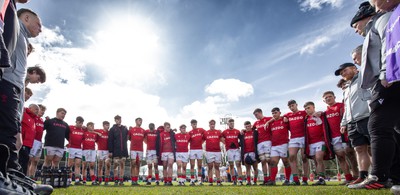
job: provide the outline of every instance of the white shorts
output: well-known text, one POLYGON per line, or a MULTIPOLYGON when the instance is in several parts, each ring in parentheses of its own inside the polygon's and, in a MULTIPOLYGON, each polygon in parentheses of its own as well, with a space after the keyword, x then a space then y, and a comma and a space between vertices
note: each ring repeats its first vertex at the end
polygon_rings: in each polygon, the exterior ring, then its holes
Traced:
POLYGON ((44 148, 46 157, 47 155, 50 156, 54 156, 54 155, 62 158, 64 154, 64 150, 65 152, 64 148, 61 148, 49 146, 45 146, 44 148))
POLYGON ((246 159, 247 156, 250 156, 253 162, 256 162, 255 153, 253 152, 248 152, 250 153, 245 153, 243 158, 246 159))
POLYGON ((73 159, 77 158, 81 159, 82 157, 82 149, 74 148, 68 148, 68 158, 73 159))
POLYGON ((197 150, 190 150, 190 152, 189 156, 191 160, 194 159, 203 159, 203 150, 199 149, 197 150))
POLYGON ((96 160, 96 150, 83 150, 83 161, 86 162, 95 162, 96 160))
POLYGON ((157 157, 156 150, 147 150, 146 154, 146 158, 147 164, 149 164, 158 163, 158 159, 157 157))
POLYGON ((130 156, 131 160, 136 160, 138 157, 139 161, 144 160, 143 152, 141 151, 137 151, 131 150, 130 152, 130 156))
POLYGON ((165 152, 161 153, 161 161, 167 161, 169 159, 174 159, 174 156, 172 152, 165 152))
POLYGON ((177 152, 176 155, 176 161, 181 161, 185 163, 188 163, 189 159, 189 155, 188 152, 177 152))
POLYGON ((271 149, 272 143, 271 141, 265 141, 257 144, 258 153, 259 155, 264 154, 269 154, 271 153, 271 149))
POLYGON ((309 145, 309 149, 310 151, 309 155, 311 156, 315 156, 316 152, 321 151, 322 151, 324 146, 325 146, 325 142, 321 141, 321 142, 314 143, 309 145))
POLYGON ((342 142, 342 140, 341 136, 333 138, 332 137, 332 142, 331 142, 333 146, 335 152, 343 151, 344 150, 348 147, 347 143, 342 142))
POLYGON ((39 140, 34 140, 34 142, 32 148, 31 148, 29 156, 32 157, 40 157, 42 152, 42 142, 38 141, 39 140))
POLYGON ((229 149, 227 152, 227 156, 228 162, 233 162, 242 160, 241 159, 241 153, 239 149, 229 149))
POLYGON ((206 152, 206 157, 207 163, 213 163, 213 162, 217 163, 221 163, 221 152, 206 152))
POLYGON ((288 157, 288 144, 281 144, 283 145, 272 146, 271 149, 271 157, 275 157, 278 156, 284 158, 288 157))
POLYGON ((100 160, 105 160, 109 158, 109 151, 105 150, 98 150, 97 153, 97 158, 100 160))
POLYGON ((299 137, 295 138, 289 140, 289 146, 287 147, 292 148, 305 148, 305 137, 299 137))

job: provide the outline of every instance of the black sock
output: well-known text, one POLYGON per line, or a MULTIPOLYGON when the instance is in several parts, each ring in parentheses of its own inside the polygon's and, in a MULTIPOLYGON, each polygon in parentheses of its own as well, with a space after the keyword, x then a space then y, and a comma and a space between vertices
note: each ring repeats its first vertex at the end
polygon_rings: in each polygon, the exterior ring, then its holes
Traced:
POLYGON ((368 177, 368 171, 359 171, 359 177, 362 179, 364 179, 368 177))

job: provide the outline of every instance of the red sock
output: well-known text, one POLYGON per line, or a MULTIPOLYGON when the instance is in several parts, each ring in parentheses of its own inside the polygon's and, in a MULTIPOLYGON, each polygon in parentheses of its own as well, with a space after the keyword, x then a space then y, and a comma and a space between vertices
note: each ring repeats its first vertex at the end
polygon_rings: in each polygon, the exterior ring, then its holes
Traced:
POLYGON ((298 176, 293 176, 293 181, 298 182, 299 182, 299 180, 298 176))
POLYGON ((169 182, 172 182, 172 177, 169 177, 169 182))
POLYGON ((99 179, 99 182, 102 182, 102 177, 97 178, 99 179))
POLYGON ((135 181, 135 177, 131 176, 131 181, 134 182, 135 181))
POLYGON ((345 177, 346 181, 351 181, 353 177, 352 176, 351 174, 345 174, 345 177))
POLYGON ((149 179, 152 179, 152 176, 150 175, 149 174, 147 178, 149 179))
POLYGON ((291 168, 289 167, 285 167, 285 178, 286 180, 290 180, 291 170, 291 168))
POLYGON ((277 167, 272 167, 271 169, 271 173, 270 178, 273 182, 274 181, 276 180, 276 176, 278 171, 278 168, 277 167))
POLYGON ((303 182, 307 182, 308 178, 308 177, 303 176, 302 179, 303 182))
POLYGON ((192 174, 190 178, 194 180, 195 178, 194 174, 193 176, 192 174))
POLYGON ((232 176, 232 180, 235 181, 236 181, 236 177, 234 176, 232 176))
POLYGON ((270 176, 264 176, 264 182, 266 182, 270 180, 270 176))
POLYGON ((91 176, 91 180, 93 183, 96 179, 96 176, 94 175, 91 176))
POLYGON ((253 179, 253 182, 256 183, 257 181, 257 177, 256 175, 253 179))
POLYGON ((109 178, 107 177, 105 177, 105 182, 109 182, 109 178))
POLYGON ((87 178, 85 177, 83 177, 83 181, 86 182, 87 180, 87 178))
POLYGON ((114 176, 114 181, 118 181, 119 180, 118 176, 114 176))
POLYGON ((159 174, 155 174, 155 177, 158 182, 159 180, 159 174))
POLYGON ((121 181, 119 182, 123 182, 123 178, 118 179, 121 181))
POLYGON ((247 176, 247 182, 250 182, 251 179, 250 176, 247 176))
POLYGON ((209 183, 213 183, 213 179, 211 178, 209 178, 209 183))

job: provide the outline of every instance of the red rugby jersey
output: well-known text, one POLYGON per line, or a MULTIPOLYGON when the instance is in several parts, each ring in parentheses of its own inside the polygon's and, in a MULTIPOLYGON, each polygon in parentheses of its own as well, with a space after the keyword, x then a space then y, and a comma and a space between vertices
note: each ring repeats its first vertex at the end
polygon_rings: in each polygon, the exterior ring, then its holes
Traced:
POLYGON ((160 134, 162 144, 162 148, 161 153, 166 152, 173 152, 172 142, 170 132, 164 131, 161 133, 160 134))
POLYGON ((82 149, 82 145, 84 132, 83 128, 77 128, 76 126, 72 126, 71 124, 70 128, 69 139, 69 148, 73 148, 82 149))
POLYGON ((322 118, 320 117, 309 117, 308 120, 307 124, 306 131, 308 134, 309 140, 309 144, 311 144, 324 141, 323 122, 322 118))
POLYGON ((209 130, 204 132, 204 137, 206 144, 206 151, 209 152, 219 152, 221 151, 220 144, 220 140, 222 136, 220 130, 209 130))
POLYGON ((43 133, 44 129, 44 122, 42 118, 38 116, 36 117, 35 118, 35 123, 36 127, 35 140, 42 142, 43 133))
POLYGON ((341 136, 340 127, 340 125, 342 118, 344 108, 344 104, 342 103, 337 103, 332 106, 328 106, 326 111, 325 111, 327 119, 331 132, 331 136, 332 138, 339 137, 341 136))
POLYGON ((240 131, 236 129, 227 129, 222 132, 222 137, 226 138, 225 139, 225 146, 226 150, 232 149, 236 149, 239 148, 239 139, 240 131), (232 147, 233 146, 235 147, 232 147))
POLYGON ((270 130, 264 128, 265 123, 272 119, 272 117, 263 117, 263 118, 257 121, 253 124, 253 128, 257 129, 258 133, 258 143, 260 143, 266 141, 270 141, 271 139, 271 134, 270 130))
POLYGON ((284 144, 287 144, 289 140, 289 124, 284 122, 282 117, 281 119, 273 121, 269 126, 269 130, 270 129, 272 133, 272 137, 271 142, 272 142, 272 146, 276 146, 284 144))
POLYGON ((156 130, 150 131, 149 129, 145 131, 145 137, 147 141, 147 150, 156 150, 157 133, 157 131, 156 130))
POLYGON ((250 131, 245 131, 244 134, 244 153, 255 152, 254 135, 254 131, 252 130, 250 131))
POLYGON ((290 138, 293 139, 293 138, 304 137, 305 133, 305 126, 304 124, 305 116, 308 114, 304 111, 299 111, 295 113, 291 112, 284 115, 289 121, 290 138))
POLYGON ((204 135, 205 130, 201 128, 197 128, 195 129, 194 129, 189 132, 190 138, 190 149, 193 150, 197 150, 202 149, 203 137, 203 133, 204 135))
POLYGON ((190 140, 190 136, 189 133, 181 134, 183 133, 177 133, 179 134, 175 134, 176 146, 176 152, 188 152, 188 145, 190 140))
POLYGON ((35 136, 36 136, 36 130, 35 121, 36 115, 32 112, 31 112, 29 108, 24 108, 23 117, 22 116, 21 126, 22 144, 27 147, 32 148, 35 136))
POLYGON ((130 144, 131 142, 130 149, 130 150, 137 151, 142 151, 143 153, 143 143, 145 135, 145 131, 143 128, 139 127, 134 127, 129 129, 128 136, 130 139, 130 144))
POLYGON ((97 145, 97 149, 100 150, 104 150, 108 151, 108 131, 107 131, 103 129, 97 129, 99 130, 94 130, 102 135, 98 136, 100 135, 97 136, 97 142, 96 140, 97 145))
POLYGON ((95 145, 97 138, 97 134, 94 132, 90 132, 86 130, 86 132, 85 130, 83 136, 82 149, 85 150, 95 150, 95 145))

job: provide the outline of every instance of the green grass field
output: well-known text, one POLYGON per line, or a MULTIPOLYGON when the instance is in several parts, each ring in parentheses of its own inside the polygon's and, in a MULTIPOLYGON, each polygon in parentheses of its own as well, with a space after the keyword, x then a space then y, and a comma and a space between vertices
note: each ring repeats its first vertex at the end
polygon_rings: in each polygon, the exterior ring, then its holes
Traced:
POLYGON ((92 194, 110 195, 115 194, 193 194, 212 194, 216 195, 235 194, 277 194, 281 195, 292 194, 297 194, 301 195, 306 194, 317 194, 321 195, 332 194, 385 194, 391 194, 389 190, 351 190, 344 186, 339 186, 337 182, 327 182, 327 186, 281 186, 281 183, 277 183, 277 186, 232 186, 228 183, 223 183, 225 186, 208 186, 206 182, 204 186, 188 186, 188 182, 185 186, 178 186, 174 182, 175 186, 154 186, 156 185, 148 186, 144 185, 144 183, 140 183, 140 186, 131 187, 127 181, 124 186, 91 186, 90 184, 86 186, 71 186, 67 188, 59 188, 54 191, 53 195, 70 194, 77 194, 81 195, 92 194))

